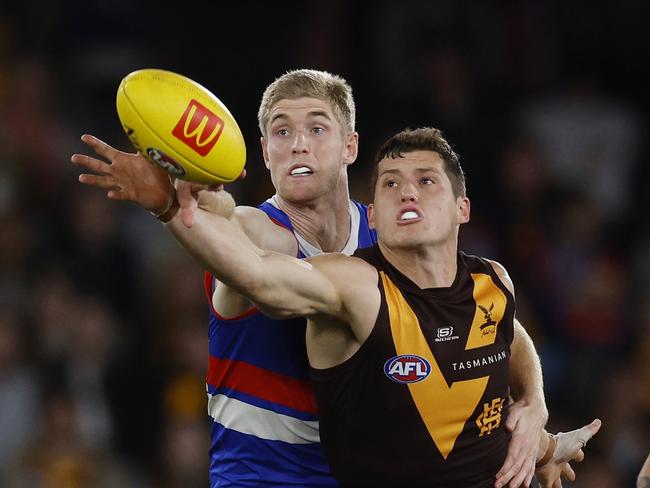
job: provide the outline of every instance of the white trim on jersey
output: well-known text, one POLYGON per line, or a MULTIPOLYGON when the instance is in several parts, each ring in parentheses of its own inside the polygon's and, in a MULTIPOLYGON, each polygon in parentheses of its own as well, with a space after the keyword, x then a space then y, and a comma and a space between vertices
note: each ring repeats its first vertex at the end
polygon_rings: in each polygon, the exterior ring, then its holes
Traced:
MULTIPOLYGON (((348 256, 353 254, 358 248, 358 237, 361 218, 358 207, 350 200, 349 202, 350 224, 350 234, 348 240, 343 248, 339 252, 348 256)), ((323 251, 306 240, 294 228, 293 232, 298 242, 300 250, 305 257, 309 257, 323 254, 323 251)), ((276 194, 266 200, 269 203, 279 210, 281 210, 278 204, 276 194)))
POLYGON ((262 439, 281 441, 292 444, 299 444, 320 443, 319 421, 305 421, 269 410, 245 403, 222 394, 212 395, 208 394, 208 414, 216 422, 224 427, 241 433, 253 435, 262 439))

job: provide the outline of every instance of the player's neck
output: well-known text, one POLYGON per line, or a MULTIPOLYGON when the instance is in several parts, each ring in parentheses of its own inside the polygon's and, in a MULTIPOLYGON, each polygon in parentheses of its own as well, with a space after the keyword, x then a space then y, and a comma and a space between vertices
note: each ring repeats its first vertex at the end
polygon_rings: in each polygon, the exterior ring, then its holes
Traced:
POLYGON ((448 287, 452 285, 456 277, 457 269, 457 243, 451 242, 436 246, 424 246, 420 248, 400 248, 394 249, 388 248, 380 242, 379 246, 384 257, 397 269, 422 289, 448 287))
POLYGON ((345 191, 333 192, 325 197, 305 203, 298 204, 283 199, 276 194, 276 201, 281 210, 288 215, 295 230, 299 234, 309 243, 325 252, 338 252, 342 250, 350 237, 351 225, 349 193, 346 186, 345 191))

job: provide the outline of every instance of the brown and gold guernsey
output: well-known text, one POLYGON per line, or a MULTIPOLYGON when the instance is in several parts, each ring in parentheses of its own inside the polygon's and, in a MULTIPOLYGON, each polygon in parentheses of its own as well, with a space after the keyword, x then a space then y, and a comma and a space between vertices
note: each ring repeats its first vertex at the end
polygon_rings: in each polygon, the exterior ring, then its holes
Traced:
POLYGON ((514 299, 486 260, 458 252, 456 279, 449 288, 421 289, 387 262, 376 245, 355 254, 378 269, 381 306, 372 332, 356 354, 342 364, 326 369, 310 369, 319 409, 321 441, 334 475, 345 486, 422 486, 452 488, 485 488, 493 486, 494 478, 505 459, 510 437, 504 427, 508 410, 510 345, 513 338, 514 299))

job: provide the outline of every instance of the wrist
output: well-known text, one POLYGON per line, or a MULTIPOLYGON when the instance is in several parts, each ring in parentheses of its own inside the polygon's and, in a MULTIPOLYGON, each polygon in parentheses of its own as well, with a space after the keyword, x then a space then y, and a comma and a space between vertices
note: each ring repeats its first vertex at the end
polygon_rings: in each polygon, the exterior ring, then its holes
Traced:
POLYGON ((540 457, 539 457, 536 463, 536 468, 540 468, 550 462, 553 457, 556 447, 557 443, 555 435, 544 431, 544 434, 540 440, 539 451, 544 454, 540 457))
POLYGON ((150 212, 155 218, 164 223, 167 223, 173 219, 177 213, 180 208, 180 206, 176 196, 176 191, 172 189, 172 193, 164 209, 159 212, 150 212))

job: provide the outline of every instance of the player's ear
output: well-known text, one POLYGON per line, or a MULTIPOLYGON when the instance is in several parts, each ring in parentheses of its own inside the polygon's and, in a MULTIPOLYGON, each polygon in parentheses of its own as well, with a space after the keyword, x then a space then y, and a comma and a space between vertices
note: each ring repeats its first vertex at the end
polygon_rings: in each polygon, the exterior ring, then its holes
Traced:
POLYGON ((373 229, 377 228, 375 226, 374 206, 373 204, 369 204, 367 208, 367 213, 369 228, 373 229))
POLYGON ((344 155, 343 160, 346 165, 352 164, 356 160, 358 153, 358 146, 359 136, 357 132, 351 132, 345 136, 344 145, 344 155))
POLYGON ((260 139, 264 161, 267 169, 271 169, 270 168, 268 153, 268 143, 264 137, 262 136, 260 139))
POLYGON ((457 201, 458 205, 458 223, 461 224, 466 223, 470 221, 470 211, 471 207, 470 200, 466 197, 458 197, 457 201))

